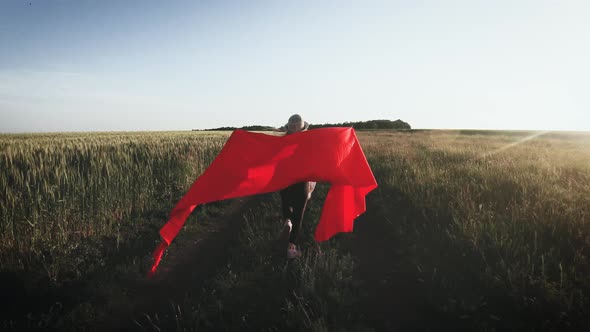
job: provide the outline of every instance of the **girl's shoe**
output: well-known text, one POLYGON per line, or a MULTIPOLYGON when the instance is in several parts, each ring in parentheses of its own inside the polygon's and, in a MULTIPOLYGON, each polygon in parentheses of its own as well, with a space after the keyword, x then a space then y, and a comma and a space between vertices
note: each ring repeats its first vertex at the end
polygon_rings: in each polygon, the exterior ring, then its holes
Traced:
POLYGON ((288 242, 292 228, 292 222, 288 219, 284 220, 283 221, 283 225, 280 231, 278 239, 282 244, 281 247, 283 246, 285 242, 288 242))
POLYGON ((292 229, 292 223, 290 219, 286 219, 284 226, 284 230, 285 228, 289 234, 290 233, 292 229))
POLYGON ((295 244, 291 243, 289 243, 287 251, 287 258, 289 259, 293 259, 301 256, 301 253, 295 244))

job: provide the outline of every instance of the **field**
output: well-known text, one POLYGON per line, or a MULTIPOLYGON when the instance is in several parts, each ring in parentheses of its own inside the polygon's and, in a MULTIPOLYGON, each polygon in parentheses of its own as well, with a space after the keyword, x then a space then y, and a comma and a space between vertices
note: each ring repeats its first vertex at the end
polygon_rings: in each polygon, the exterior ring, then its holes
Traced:
POLYGON ((357 219, 354 233, 340 234, 325 243, 314 243, 312 236, 329 185, 319 183, 304 219, 304 256, 293 262, 284 261, 284 244, 278 241, 280 201, 277 192, 198 206, 166 254, 156 280, 145 279, 150 254, 159 241, 158 230, 165 222, 170 210, 221 149, 230 132, 93 133, 0 135, 0 294, 0 330, 82 330, 193 331, 226 330, 279 331, 391 331, 458 330, 497 331, 590 331, 590 134, 561 132, 453 131, 360 131, 356 132, 380 187, 367 196, 367 212, 357 219))

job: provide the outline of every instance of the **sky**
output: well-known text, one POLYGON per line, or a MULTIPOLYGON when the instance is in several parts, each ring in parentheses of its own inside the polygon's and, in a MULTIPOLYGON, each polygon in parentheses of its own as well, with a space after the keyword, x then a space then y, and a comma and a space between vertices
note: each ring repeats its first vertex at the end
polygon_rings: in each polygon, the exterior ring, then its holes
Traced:
POLYGON ((202 129, 226 126, 265 125, 281 127, 294 112, 313 124, 383 119, 407 121, 413 128, 434 129, 590 130, 590 1, 499 0, 431 1, 250 1, 0 0, 0 133, 82 131, 156 131, 202 129))

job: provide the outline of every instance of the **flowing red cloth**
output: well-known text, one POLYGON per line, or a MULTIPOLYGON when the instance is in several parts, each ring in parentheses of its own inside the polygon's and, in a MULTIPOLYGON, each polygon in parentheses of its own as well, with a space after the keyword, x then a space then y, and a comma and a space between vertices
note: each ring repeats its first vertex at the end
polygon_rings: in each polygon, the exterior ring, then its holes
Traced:
POLYGON ((315 241, 325 241, 337 233, 353 231, 353 220, 366 211, 365 196, 378 186, 352 127, 335 127, 310 130, 283 136, 276 136, 239 130, 233 132, 217 157, 191 187, 170 213, 170 219, 160 230, 162 241, 153 254, 155 261, 149 273, 150 277, 154 275, 163 253, 183 226, 185 221, 197 205, 215 201, 277 191, 297 182, 306 181, 327 182, 332 184, 326 197, 319 222, 315 232, 315 241))

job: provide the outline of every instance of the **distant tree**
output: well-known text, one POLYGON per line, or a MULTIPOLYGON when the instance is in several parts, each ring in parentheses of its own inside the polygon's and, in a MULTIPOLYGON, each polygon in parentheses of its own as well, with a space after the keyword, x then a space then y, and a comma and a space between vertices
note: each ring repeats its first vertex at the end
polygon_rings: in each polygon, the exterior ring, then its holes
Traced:
POLYGON ((254 125, 250 126, 247 126, 241 127, 241 129, 251 131, 272 131, 274 128, 270 126, 254 125))
POLYGON ((411 129, 411 126, 407 123, 399 119, 394 121, 392 123, 395 129, 411 129))

